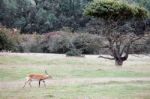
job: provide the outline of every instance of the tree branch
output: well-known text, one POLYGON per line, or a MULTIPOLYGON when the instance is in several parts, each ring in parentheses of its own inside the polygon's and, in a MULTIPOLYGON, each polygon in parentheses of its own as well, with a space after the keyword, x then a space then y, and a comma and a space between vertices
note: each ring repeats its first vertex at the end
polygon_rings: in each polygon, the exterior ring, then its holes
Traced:
POLYGON ((100 58, 102 58, 112 60, 114 60, 114 58, 107 57, 101 56, 97 57, 100 58))

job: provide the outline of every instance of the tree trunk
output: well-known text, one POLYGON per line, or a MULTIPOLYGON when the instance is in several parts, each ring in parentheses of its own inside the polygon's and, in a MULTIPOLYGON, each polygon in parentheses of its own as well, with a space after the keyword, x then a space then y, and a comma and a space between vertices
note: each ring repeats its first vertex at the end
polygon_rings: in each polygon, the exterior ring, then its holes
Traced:
POLYGON ((123 60, 121 59, 119 60, 115 60, 115 65, 118 66, 122 66, 123 64, 123 60))

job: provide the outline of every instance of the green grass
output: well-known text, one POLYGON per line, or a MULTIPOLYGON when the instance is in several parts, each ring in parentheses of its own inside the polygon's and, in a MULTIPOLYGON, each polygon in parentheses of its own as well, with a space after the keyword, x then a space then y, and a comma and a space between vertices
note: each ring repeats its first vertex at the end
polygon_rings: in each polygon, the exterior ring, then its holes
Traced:
POLYGON ((0 71, 0 81, 8 81, 15 80, 24 79, 27 75, 27 74, 35 72, 33 73, 39 73, 42 71, 38 69, 36 69, 23 67, 17 68, 18 67, 14 68, 8 68, 4 69, 6 68, 1 68, 0 71))
MULTIPOLYGON (((48 68, 48 72, 55 78, 67 78, 65 77, 74 78, 82 78, 87 77, 85 78, 90 77, 90 78, 99 77, 150 77, 150 73, 148 72, 137 72, 125 71, 109 70, 104 70, 100 71, 92 69, 88 68, 90 69, 84 68, 86 69, 80 69, 77 67, 69 68, 68 66, 64 67, 66 66, 59 67, 53 66, 49 66, 51 67, 45 67, 48 68)), ((0 71, 0 81, 4 81, 17 80, 23 79, 25 78, 27 74, 34 73, 44 73, 44 69, 42 70, 39 68, 27 67, 27 68, 22 66, 19 68, 20 67, 12 68, 1 68, 0 71)))
MULTIPOLYGON (((141 58, 135 57, 129 57, 128 61, 124 63, 123 67, 115 67, 114 65, 114 61, 106 60, 94 57, 95 58, 85 57, 87 58, 71 57, 67 57, 59 55, 50 55, 52 54, 46 55, 41 55, 36 54, 32 55, 1 55, 0 58, 0 83, 3 82, 11 83, 12 86, 12 82, 23 81, 27 74, 32 73, 44 73, 45 68, 48 72, 48 73, 52 75, 54 79, 73 78, 87 78, 110 77, 131 77, 129 78, 136 77, 150 77, 150 57, 145 57, 141 58)), ((35 87, 31 88, 28 87, 24 89, 21 89, 22 85, 18 86, 20 85, 13 85, 18 87, 8 86, 3 86, 3 88, 0 88, 0 99, 150 99, 150 83, 148 82, 121 83, 115 82, 109 82, 111 83, 106 83, 86 84, 82 83, 59 85, 55 84, 47 86, 47 88, 39 88, 35 87)))
POLYGON ((43 73, 46 68, 50 74, 55 78, 76 77, 74 78, 83 77, 123 77, 150 77, 150 72, 147 68, 149 64, 148 59, 147 60, 143 59, 143 61, 135 59, 130 59, 128 60, 129 64, 126 62, 122 68, 119 68, 115 67, 113 61, 105 60, 97 58, 83 58, 69 57, 65 57, 63 56, 59 57, 41 56, 37 56, 31 55, 27 56, 15 55, 8 55, 4 56, 0 56, 0 80, 3 81, 17 80, 24 79, 25 76, 30 73, 43 73), (146 70, 135 70, 139 68, 143 68, 146 70), (132 62, 136 63, 135 64, 134 67, 132 62), (145 61, 145 63, 142 62, 145 61))
POLYGON ((87 66, 92 65, 102 65, 102 62, 95 60, 91 60, 94 62, 90 62, 92 61, 88 59, 86 59, 86 64, 85 62, 85 58, 79 58, 69 57, 71 58, 67 57, 58 57, 54 58, 50 57, 46 57, 42 56, 43 57, 37 56, 38 57, 34 56, 0 56, 0 63, 3 64, 25 64, 40 65, 81 65, 85 66, 89 65, 87 66))
POLYGON ((0 89, 0 97, 3 97, 3 99, 10 99, 14 97, 15 97, 15 99, 52 99, 50 98, 57 99, 83 99, 87 98, 92 99, 128 99, 150 99, 147 97, 150 97, 150 94, 148 94, 150 92, 150 83, 146 83, 140 84, 136 83, 136 84, 131 83, 125 84, 118 84, 112 83, 110 84, 102 84, 80 85, 76 84, 74 85, 56 86, 50 86, 47 88, 37 88, 13 89, 0 89), (144 93, 148 93, 146 94, 144 93), (142 95, 142 98, 141 97, 142 95))

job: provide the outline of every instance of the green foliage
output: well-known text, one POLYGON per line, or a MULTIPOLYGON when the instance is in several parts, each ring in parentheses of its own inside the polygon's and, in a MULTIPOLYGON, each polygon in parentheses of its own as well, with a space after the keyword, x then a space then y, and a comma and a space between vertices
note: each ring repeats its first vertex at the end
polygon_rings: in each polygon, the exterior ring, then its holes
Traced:
POLYGON ((0 7, 0 22, 4 25, 8 26, 9 27, 16 27, 22 30, 21 31, 21 32, 32 33, 32 32, 45 33, 50 31, 57 30, 61 29, 63 27, 67 27, 71 28, 72 33, 73 32, 77 30, 81 27, 85 26, 85 25, 88 21, 88 19, 82 14, 83 12, 83 8, 87 3, 90 0, 1 0, 0 7))
POLYGON ((102 43, 100 38, 96 35, 94 35, 86 33, 82 33, 80 34, 76 34, 75 37, 74 35, 72 39, 72 43, 74 47, 74 48, 79 50, 84 54, 90 54, 88 53, 93 54, 98 53, 100 49, 100 47, 102 44, 100 43, 102 43))
POLYGON ((20 52, 42 52, 42 48, 41 43, 43 41, 42 36, 34 34, 30 35, 26 34, 28 35, 20 35, 18 43, 19 44, 15 47, 17 47, 17 51, 20 52))
POLYGON ((94 35, 86 33, 78 34, 76 33, 74 34, 66 32, 61 32, 62 31, 58 32, 51 32, 43 35, 35 34, 22 34, 20 35, 15 37, 15 38, 17 42, 14 42, 14 45, 15 51, 20 52, 29 52, 52 53, 65 53, 67 52, 73 54, 71 53, 86 54, 95 54, 99 52, 99 47, 101 46, 101 42, 100 38, 96 35, 94 35), (75 52, 76 51, 78 52, 75 52))
POLYGON ((70 36, 66 34, 62 33, 61 32, 57 34, 57 33, 56 31, 56 35, 54 31, 54 35, 49 34, 49 35, 44 43, 43 50, 44 48, 44 52, 48 52, 59 53, 66 53, 69 49, 69 42, 70 44, 69 38, 70 36))
POLYGON ((65 32, 53 32, 46 34, 44 40, 44 42, 41 42, 42 44, 38 46, 41 46, 43 50, 43 52, 60 53, 66 53, 66 52, 70 54, 76 53, 75 54, 79 53, 80 55, 80 53, 85 54, 94 54, 99 52, 99 47, 101 46, 101 42, 99 38, 99 37, 95 36, 97 35, 92 35, 87 33, 86 35, 86 33, 78 34, 77 33, 73 34, 65 32), (75 52, 76 51, 78 52, 75 52))
POLYGON ((83 53, 79 50, 75 49, 72 49, 65 54, 68 56, 81 56, 82 54, 83 53))
POLYGON ((144 7, 150 11, 150 0, 122 0, 122 1, 130 3, 133 3, 142 7, 144 7))
MULTIPOLYGON (((63 28, 64 27, 68 27, 72 33, 83 29, 89 21, 90 19, 87 17, 83 15, 83 10, 85 6, 85 5, 94 0, 1 0, 0 7, 0 24, 1 24, 10 28, 14 27, 18 28, 24 33, 30 33, 34 32, 41 33, 46 33, 50 31, 57 31, 63 28)), ((109 9, 107 12, 107 7, 111 9, 113 13, 114 12, 118 9, 123 10, 122 17, 124 18, 123 14, 128 15, 133 14, 129 11, 135 10, 133 11, 135 15, 135 16, 139 16, 144 17, 146 12, 143 12, 143 8, 137 8, 130 6, 128 10, 128 4, 122 3, 118 1, 127 1, 125 0, 115 0, 119 2, 113 4, 113 6, 112 7, 110 3, 102 7, 101 5, 102 10, 109 13, 109 9), (126 12, 124 12, 123 8, 126 8, 126 12), (136 15, 136 12, 140 12, 138 13, 136 15), (119 7, 118 5, 117 3, 119 3, 119 7)), ((136 2, 138 6, 144 7, 150 10, 150 1, 148 0, 126 0, 131 3, 132 3, 136 2)), ((118 12, 112 16, 116 19, 118 19, 118 17, 116 17, 118 12)), ((110 15, 104 14, 107 18, 110 15)), ((103 0, 106 2, 109 0, 103 0)))
POLYGON ((11 31, 5 28, 0 28, 0 51, 5 50, 11 51, 9 50, 14 50, 15 42, 16 41, 12 39, 14 38, 10 37, 14 35, 9 33, 10 31, 11 33, 11 31))
POLYGON ((122 3, 121 1, 109 0, 95 0, 95 1, 89 4, 85 9, 84 14, 87 15, 95 17, 102 18, 108 20, 125 20, 134 18, 139 19, 139 18, 142 19, 148 16, 148 14, 147 10, 146 10, 143 8, 141 8, 137 6, 130 5, 126 3, 122 3))
POLYGON ((137 43, 132 46, 132 51, 131 49, 132 53, 143 54, 149 54, 150 52, 150 37, 149 37, 143 41, 138 41, 141 43, 139 44, 137 43))

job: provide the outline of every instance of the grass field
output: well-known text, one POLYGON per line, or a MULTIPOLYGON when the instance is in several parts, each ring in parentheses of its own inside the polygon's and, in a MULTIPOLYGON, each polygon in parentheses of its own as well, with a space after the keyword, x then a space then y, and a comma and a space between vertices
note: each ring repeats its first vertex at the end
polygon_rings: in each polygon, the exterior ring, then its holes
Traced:
POLYGON ((88 55, 84 58, 78 57, 66 57, 65 55, 55 54, 20 54, 12 53, 14 54, 6 53, 0 53, 0 99, 150 99, 150 82, 148 81, 118 82, 112 81, 111 78, 115 79, 120 78, 150 78, 150 57, 141 55, 137 57, 131 55, 128 60, 124 63, 123 67, 116 67, 113 61, 97 58, 99 56, 93 55, 88 55), (38 83, 34 81, 33 88, 28 88, 22 89, 25 79, 26 75, 30 73, 44 73, 45 68, 53 77, 53 81, 49 80, 47 82, 47 88, 42 87, 40 88, 37 87, 38 83), (94 80, 96 78, 100 79, 105 78, 111 79, 109 83, 102 83, 98 81, 94 80), (81 81, 86 78, 90 80, 86 81, 81 81), (80 81, 73 81, 77 78, 80 81), (65 81, 63 82, 63 78, 65 81))

